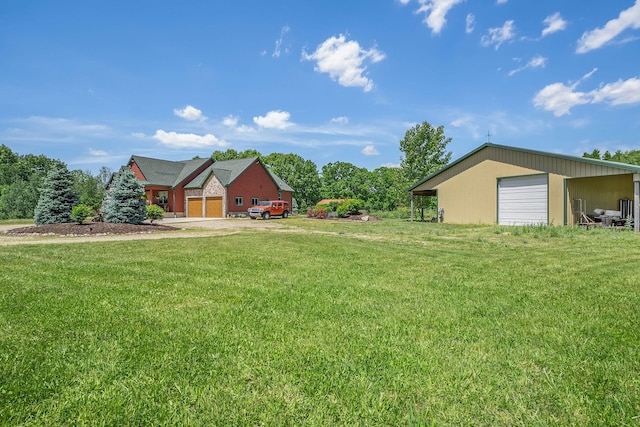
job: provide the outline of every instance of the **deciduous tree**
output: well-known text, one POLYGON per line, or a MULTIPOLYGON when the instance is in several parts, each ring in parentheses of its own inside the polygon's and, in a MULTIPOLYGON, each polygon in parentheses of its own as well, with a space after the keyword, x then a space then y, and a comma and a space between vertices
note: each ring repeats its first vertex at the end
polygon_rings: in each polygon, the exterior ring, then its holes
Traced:
POLYGON ((215 161, 228 160, 257 157, 261 157, 261 154, 257 151, 253 149, 248 149, 244 151, 240 152, 234 149, 228 149, 224 151, 217 150, 212 153, 211 158, 215 161))
POLYGON ((372 185, 370 173, 366 168, 361 168, 347 162, 329 163, 322 167, 322 175, 321 180, 322 184, 321 191, 322 198, 353 198, 367 200, 372 190, 372 185))
POLYGON ((273 153, 260 159, 276 175, 287 183, 294 190, 293 197, 300 205, 300 210, 305 210, 309 207, 314 205, 320 198, 320 180, 317 167, 315 163, 309 160, 305 160, 301 156, 292 153, 288 154, 273 153))
POLYGON ((401 166, 407 184, 410 185, 419 180, 425 177, 448 164, 451 158, 451 152, 446 150, 447 144, 452 140, 444 136, 444 127, 442 126, 435 128, 425 121, 406 131, 405 136, 400 142, 400 151, 404 153, 404 157, 401 158, 401 166))

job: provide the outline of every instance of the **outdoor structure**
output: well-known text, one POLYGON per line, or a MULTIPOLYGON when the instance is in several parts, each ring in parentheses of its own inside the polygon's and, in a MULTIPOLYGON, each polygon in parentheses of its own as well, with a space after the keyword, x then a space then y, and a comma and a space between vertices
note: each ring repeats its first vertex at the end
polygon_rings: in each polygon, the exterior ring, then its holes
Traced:
POLYGON ((436 196, 438 208, 447 222, 463 224, 489 224, 512 225, 542 224, 547 225, 578 225, 606 219, 604 214, 617 215, 628 224, 633 221, 635 232, 640 231, 640 166, 579 157, 556 154, 487 143, 418 182, 410 188, 413 220, 414 198, 422 196, 436 196))
POLYGON ((281 179, 269 171, 257 157, 213 162, 210 158, 203 159, 199 158, 185 161, 169 161, 133 155, 127 165, 134 173, 137 179, 143 183, 148 204, 156 204, 164 208, 167 216, 176 216, 220 218, 242 214, 246 214, 248 207, 261 201, 278 199, 288 201, 291 205, 293 189, 281 179))

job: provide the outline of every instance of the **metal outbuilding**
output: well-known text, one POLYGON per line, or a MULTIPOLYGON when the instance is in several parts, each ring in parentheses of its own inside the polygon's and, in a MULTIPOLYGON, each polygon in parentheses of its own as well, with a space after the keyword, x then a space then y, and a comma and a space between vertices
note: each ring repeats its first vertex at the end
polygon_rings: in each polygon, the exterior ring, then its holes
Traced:
POLYGON ((412 198, 412 219, 414 198, 424 196, 437 196, 438 211, 445 212, 446 222, 464 224, 490 224, 513 225, 539 224, 548 225, 577 225, 600 211, 619 212, 627 221, 634 220, 635 232, 640 231, 640 166, 545 152, 486 143, 436 172, 426 177, 409 188, 412 198))

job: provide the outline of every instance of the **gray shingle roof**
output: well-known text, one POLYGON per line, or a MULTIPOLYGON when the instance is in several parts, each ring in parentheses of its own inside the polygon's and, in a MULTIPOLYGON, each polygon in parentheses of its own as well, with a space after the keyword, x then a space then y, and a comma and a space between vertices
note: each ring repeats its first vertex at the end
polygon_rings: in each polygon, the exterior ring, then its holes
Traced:
MULTIPOLYGON (((250 166, 255 162, 260 160, 256 157, 249 158, 217 161, 206 169, 185 186, 185 188, 202 188, 209 177, 212 173, 217 177, 224 186, 229 186, 250 166)), ((267 168, 265 168, 270 175, 279 190, 293 192, 293 189, 284 181, 273 173, 267 168)))
POLYGON ((147 185, 155 185, 171 187, 175 187, 200 167, 211 160, 208 158, 200 158, 182 161, 171 161, 156 159, 134 155, 129 162, 134 161, 138 166, 146 179, 144 182, 147 185))

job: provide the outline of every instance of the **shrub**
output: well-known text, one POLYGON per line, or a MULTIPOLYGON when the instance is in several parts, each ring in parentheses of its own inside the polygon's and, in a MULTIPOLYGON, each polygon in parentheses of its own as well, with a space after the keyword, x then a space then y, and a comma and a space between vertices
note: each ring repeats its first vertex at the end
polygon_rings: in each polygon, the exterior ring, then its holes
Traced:
POLYGON ((317 219, 326 219, 328 215, 327 211, 324 209, 315 209, 314 212, 314 214, 317 219))
MULTIPOLYGON (((329 204, 318 204, 314 206, 314 209, 322 209, 328 212, 331 211, 331 205, 329 204)), ((335 210, 336 209, 332 210, 335 211, 335 210)))
POLYGON ((336 212, 341 203, 337 201, 331 201, 326 209, 329 212, 336 212))
POLYGON ((95 215, 95 211, 89 206, 84 204, 80 204, 75 206, 71 209, 71 213, 70 216, 73 221, 81 225, 86 219, 95 215))
POLYGON ((351 215, 357 215, 361 209, 365 206, 363 201, 359 199, 346 199, 343 203, 339 205, 336 212, 341 217, 345 217, 351 215))
POLYGON ((154 220, 159 220, 164 218, 164 216, 165 212, 163 208, 157 205, 153 204, 146 207, 146 218, 148 218, 152 224, 154 220))

